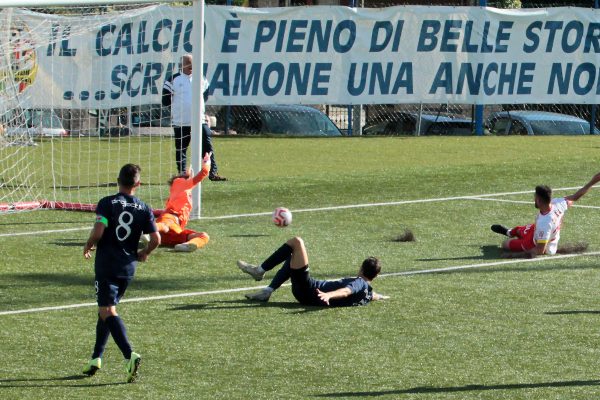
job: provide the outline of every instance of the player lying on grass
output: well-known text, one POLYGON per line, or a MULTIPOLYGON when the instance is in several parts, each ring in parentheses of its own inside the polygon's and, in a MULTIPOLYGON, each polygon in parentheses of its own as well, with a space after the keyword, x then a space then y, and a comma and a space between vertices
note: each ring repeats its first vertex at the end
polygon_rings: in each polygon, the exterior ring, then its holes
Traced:
POLYGON ((303 305, 324 306, 352 306, 365 305, 374 300, 380 300, 388 297, 373 292, 371 283, 381 271, 381 264, 377 258, 371 257, 364 260, 358 272, 358 276, 353 278, 346 278, 334 281, 318 280, 311 277, 309 273, 308 256, 303 240, 299 237, 294 237, 286 242, 272 254, 259 266, 254 266, 243 261, 237 261, 238 267, 258 281, 263 279, 265 272, 270 270, 283 263, 282 267, 278 270, 271 284, 266 288, 256 293, 245 295, 249 300, 268 301, 273 292, 289 279, 291 279, 292 287, 292 292, 297 301, 303 305))
POLYGON ((193 176, 190 168, 185 173, 172 177, 169 182, 170 188, 170 193, 166 203, 165 210, 157 219, 157 226, 162 238, 162 245, 174 246, 174 250, 180 252, 191 252, 203 247, 208 243, 209 237, 207 233, 186 229, 186 227, 192 207, 191 193, 194 187, 210 174, 211 162, 211 153, 207 153, 204 157, 201 170, 197 175, 193 176))
POLYGON ((507 235, 510 239, 503 241, 502 248, 509 251, 505 256, 510 257, 534 257, 538 255, 552 255, 556 254, 560 237, 560 230, 564 215, 570 206, 588 192, 591 187, 600 181, 600 173, 598 173, 584 186, 574 194, 560 198, 552 199, 552 191, 548 186, 540 185, 535 188, 534 202, 535 206, 539 211, 534 224, 519 226, 509 229, 502 225, 492 225, 490 229, 496 233, 507 235))
POLYGON ((101 199, 96 208, 96 221, 84 247, 83 254, 85 259, 90 259, 92 251, 97 247, 95 262, 95 284, 98 307, 98 318, 96 326, 96 340, 91 359, 83 370, 84 375, 93 376, 102 366, 102 357, 108 340, 111 334, 126 360, 127 382, 134 382, 141 359, 140 355, 132 351, 123 322, 117 314, 116 307, 133 278, 138 261, 146 261, 149 255, 160 243, 160 235, 157 231, 152 210, 143 202, 134 196, 137 188, 140 184, 140 167, 133 164, 127 164, 121 168, 118 179, 119 193, 101 199), (138 251, 138 243, 143 232, 150 235, 150 241, 145 249, 138 251))

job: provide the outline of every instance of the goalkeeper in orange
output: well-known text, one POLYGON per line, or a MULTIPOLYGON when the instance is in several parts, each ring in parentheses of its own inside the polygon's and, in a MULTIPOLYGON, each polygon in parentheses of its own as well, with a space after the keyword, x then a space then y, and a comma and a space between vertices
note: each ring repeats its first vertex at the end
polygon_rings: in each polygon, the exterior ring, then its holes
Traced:
POLYGON ((164 212, 160 215, 156 221, 158 230, 161 234, 161 244, 174 246, 174 250, 178 252, 192 252, 205 246, 209 240, 208 234, 204 232, 198 232, 185 228, 187 224, 192 207, 191 193, 193 188, 205 178, 209 175, 211 164, 211 153, 207 153, 203 158, 201 171, 193 177, 193 173, 190 168, 182 174, 174 176, 169 180, 170 188, 169 198, 167 200, 164 212))

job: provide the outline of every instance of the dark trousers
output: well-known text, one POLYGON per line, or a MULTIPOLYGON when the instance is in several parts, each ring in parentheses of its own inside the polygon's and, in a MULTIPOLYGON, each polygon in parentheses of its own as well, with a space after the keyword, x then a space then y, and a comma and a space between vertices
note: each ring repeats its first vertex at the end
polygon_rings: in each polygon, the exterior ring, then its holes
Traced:
MULTIPOLYGON (((175 141, 175 156, 178 173, 183 173, 187 166, 187 150, 191 141, 191 126, 173 126, 175 141)), ((213 176, 217 174, 218 168, 215 159, 214 151, 211 139, 212 132, 207 124, 202 124, 202 156, 208 152, 212 152, 211 159, 211 168, 209 176, 213 176)))

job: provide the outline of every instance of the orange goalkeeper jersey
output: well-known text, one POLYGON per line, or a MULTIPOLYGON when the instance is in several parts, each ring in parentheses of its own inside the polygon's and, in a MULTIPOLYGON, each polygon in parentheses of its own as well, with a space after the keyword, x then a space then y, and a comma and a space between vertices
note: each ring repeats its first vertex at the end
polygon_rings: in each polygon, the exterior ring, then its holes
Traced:
POLYGON ((170 194, 165 207, 165 212, 178 216, 180 228, 184 228, 187 224, 192 207, 191 193, 193 188, 205 178, 209 173, 210 169, 210 165, 203 165, 202 170, 193 177, 185 178, 176 178, 171 185, 170 190, 170 194))

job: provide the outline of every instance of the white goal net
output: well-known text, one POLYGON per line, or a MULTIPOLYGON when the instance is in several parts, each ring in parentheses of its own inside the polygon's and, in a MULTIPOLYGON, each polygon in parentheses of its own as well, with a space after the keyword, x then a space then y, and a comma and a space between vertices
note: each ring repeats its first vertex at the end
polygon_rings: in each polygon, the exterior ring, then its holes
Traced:
POLYGON ((142 189, 138 195, 155 208, 161 208, 168 193, 167 180, 177 172, 174 141, 169 109, 161 105, 162 86, 165 80, 178 71, 181 55, 192 52, 190 6, 171 6, 167 4, 137 4, 78 7, 51 7, 28 9, 8 7, 0 9, 0 214, 34 208, 63 208, 86 209, 100 198, 116 192, 116 177, 121 166, 126 163, 140 164, 142 171, 142 189))

